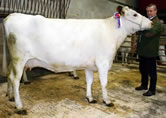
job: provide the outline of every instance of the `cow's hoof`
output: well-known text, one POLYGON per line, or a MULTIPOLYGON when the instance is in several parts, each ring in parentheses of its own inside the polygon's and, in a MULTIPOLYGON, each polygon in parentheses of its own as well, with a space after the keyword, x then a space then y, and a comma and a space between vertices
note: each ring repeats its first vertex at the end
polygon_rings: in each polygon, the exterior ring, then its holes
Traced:
POLYGON ((74 77, 75 80, 79 79, 79 77, 74 77))
POLYGON ((86 99, 88 102, 89 103, 93 103, 91 104, 97 103, 97 100, 93 99, 92 101, 88 100, 90 99, 86 97, 86 99))
POLYGON ((9 97, 9 101, 14 102, 15 101, 14 97, 10 98, 9 97))
POLYGON ((24 109, 20 109, 22 110, 16 110, 15 112, 20 115, 27 115, 27 111, 24 109))
POLYGON ((27 81, 22 83, 26 84, 25 85, 32 83, 29 81, 27 81))
POLYGON ((103 102, 104 104, 109 107, 113 107, 115 105, 113 103, 109 103, 107 104, 104 100, 103 102))

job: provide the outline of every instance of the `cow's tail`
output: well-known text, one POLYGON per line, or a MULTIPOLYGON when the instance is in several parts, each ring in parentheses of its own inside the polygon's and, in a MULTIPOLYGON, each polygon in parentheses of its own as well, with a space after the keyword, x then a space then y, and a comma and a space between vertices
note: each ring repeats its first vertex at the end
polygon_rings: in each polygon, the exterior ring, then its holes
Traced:
POLYGON ((7 65, 7 46, 6 42, 7 42, 6 38, 6 34, 5 30, 4 23, 2 23, 2 31, 3 45, 3 51, 2 64, 2 75, 6 77, 7 75, 7 70, 8 72, 7 65))

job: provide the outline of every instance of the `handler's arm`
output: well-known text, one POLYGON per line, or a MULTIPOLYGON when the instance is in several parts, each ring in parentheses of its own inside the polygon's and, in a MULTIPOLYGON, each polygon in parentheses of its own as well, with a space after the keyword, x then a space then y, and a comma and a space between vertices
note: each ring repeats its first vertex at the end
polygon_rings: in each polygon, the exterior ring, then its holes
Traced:
POLYGON ((155 22, 153 27, 149 30, 146 32, 145 36, 148 38, 153 37, 159 34, 160 34, 161 30, 161 25, 159 21, 158 21, 156 22, 155 22))

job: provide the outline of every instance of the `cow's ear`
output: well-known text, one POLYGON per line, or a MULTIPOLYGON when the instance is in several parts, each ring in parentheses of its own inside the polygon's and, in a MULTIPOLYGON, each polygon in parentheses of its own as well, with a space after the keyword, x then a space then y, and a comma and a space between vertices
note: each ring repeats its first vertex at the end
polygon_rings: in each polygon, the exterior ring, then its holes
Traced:
POLYGON ((120 15, 124 15, 123 7, 122 6, 118 6, 116 9, 119 14, 120 12, 120 15))

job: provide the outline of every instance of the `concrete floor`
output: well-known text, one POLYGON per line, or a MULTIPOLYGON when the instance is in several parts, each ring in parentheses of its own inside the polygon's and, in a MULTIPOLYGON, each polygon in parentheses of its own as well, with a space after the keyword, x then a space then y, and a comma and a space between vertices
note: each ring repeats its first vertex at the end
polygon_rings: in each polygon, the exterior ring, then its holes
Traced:
POLYGON ((28 73, 31 84, 27 85, 21 84, 20 89, 21 98, 24 105, 28 113, 27 115, 21 116, 15 113, 14 103, 7 100, 9 99, 5 96, 7 84, 5 79, 1 77, 0 80, 0 118, 166 118, 166 67, 158 67, 158 75, 157 92, 155 96, 147 97, 141 95, 146 91, 135 91, 135 87, 139 85, 140 81, 140 75, 138 69, 138 65, 131 64, 127 66, 123 66, 120 64, 115 63, 109 73, 108 78, 108 84, 107 86, 109 99, 114 103, 114 107, 106 107, 102 102, 101 89, 100 82, 98 78, 98 72, 94 73, 94 80, 92 88, 93 90, 93 96, 99 101, 95 104, 89 104, 85 99, 86 89, 85 76, 84 71, 77 71, 80 78, 79 80, 74 80, 73 78, 69 77, 67 73, 62 73, 56 74, 45 71, 40 69, 36 69, 28 73))

